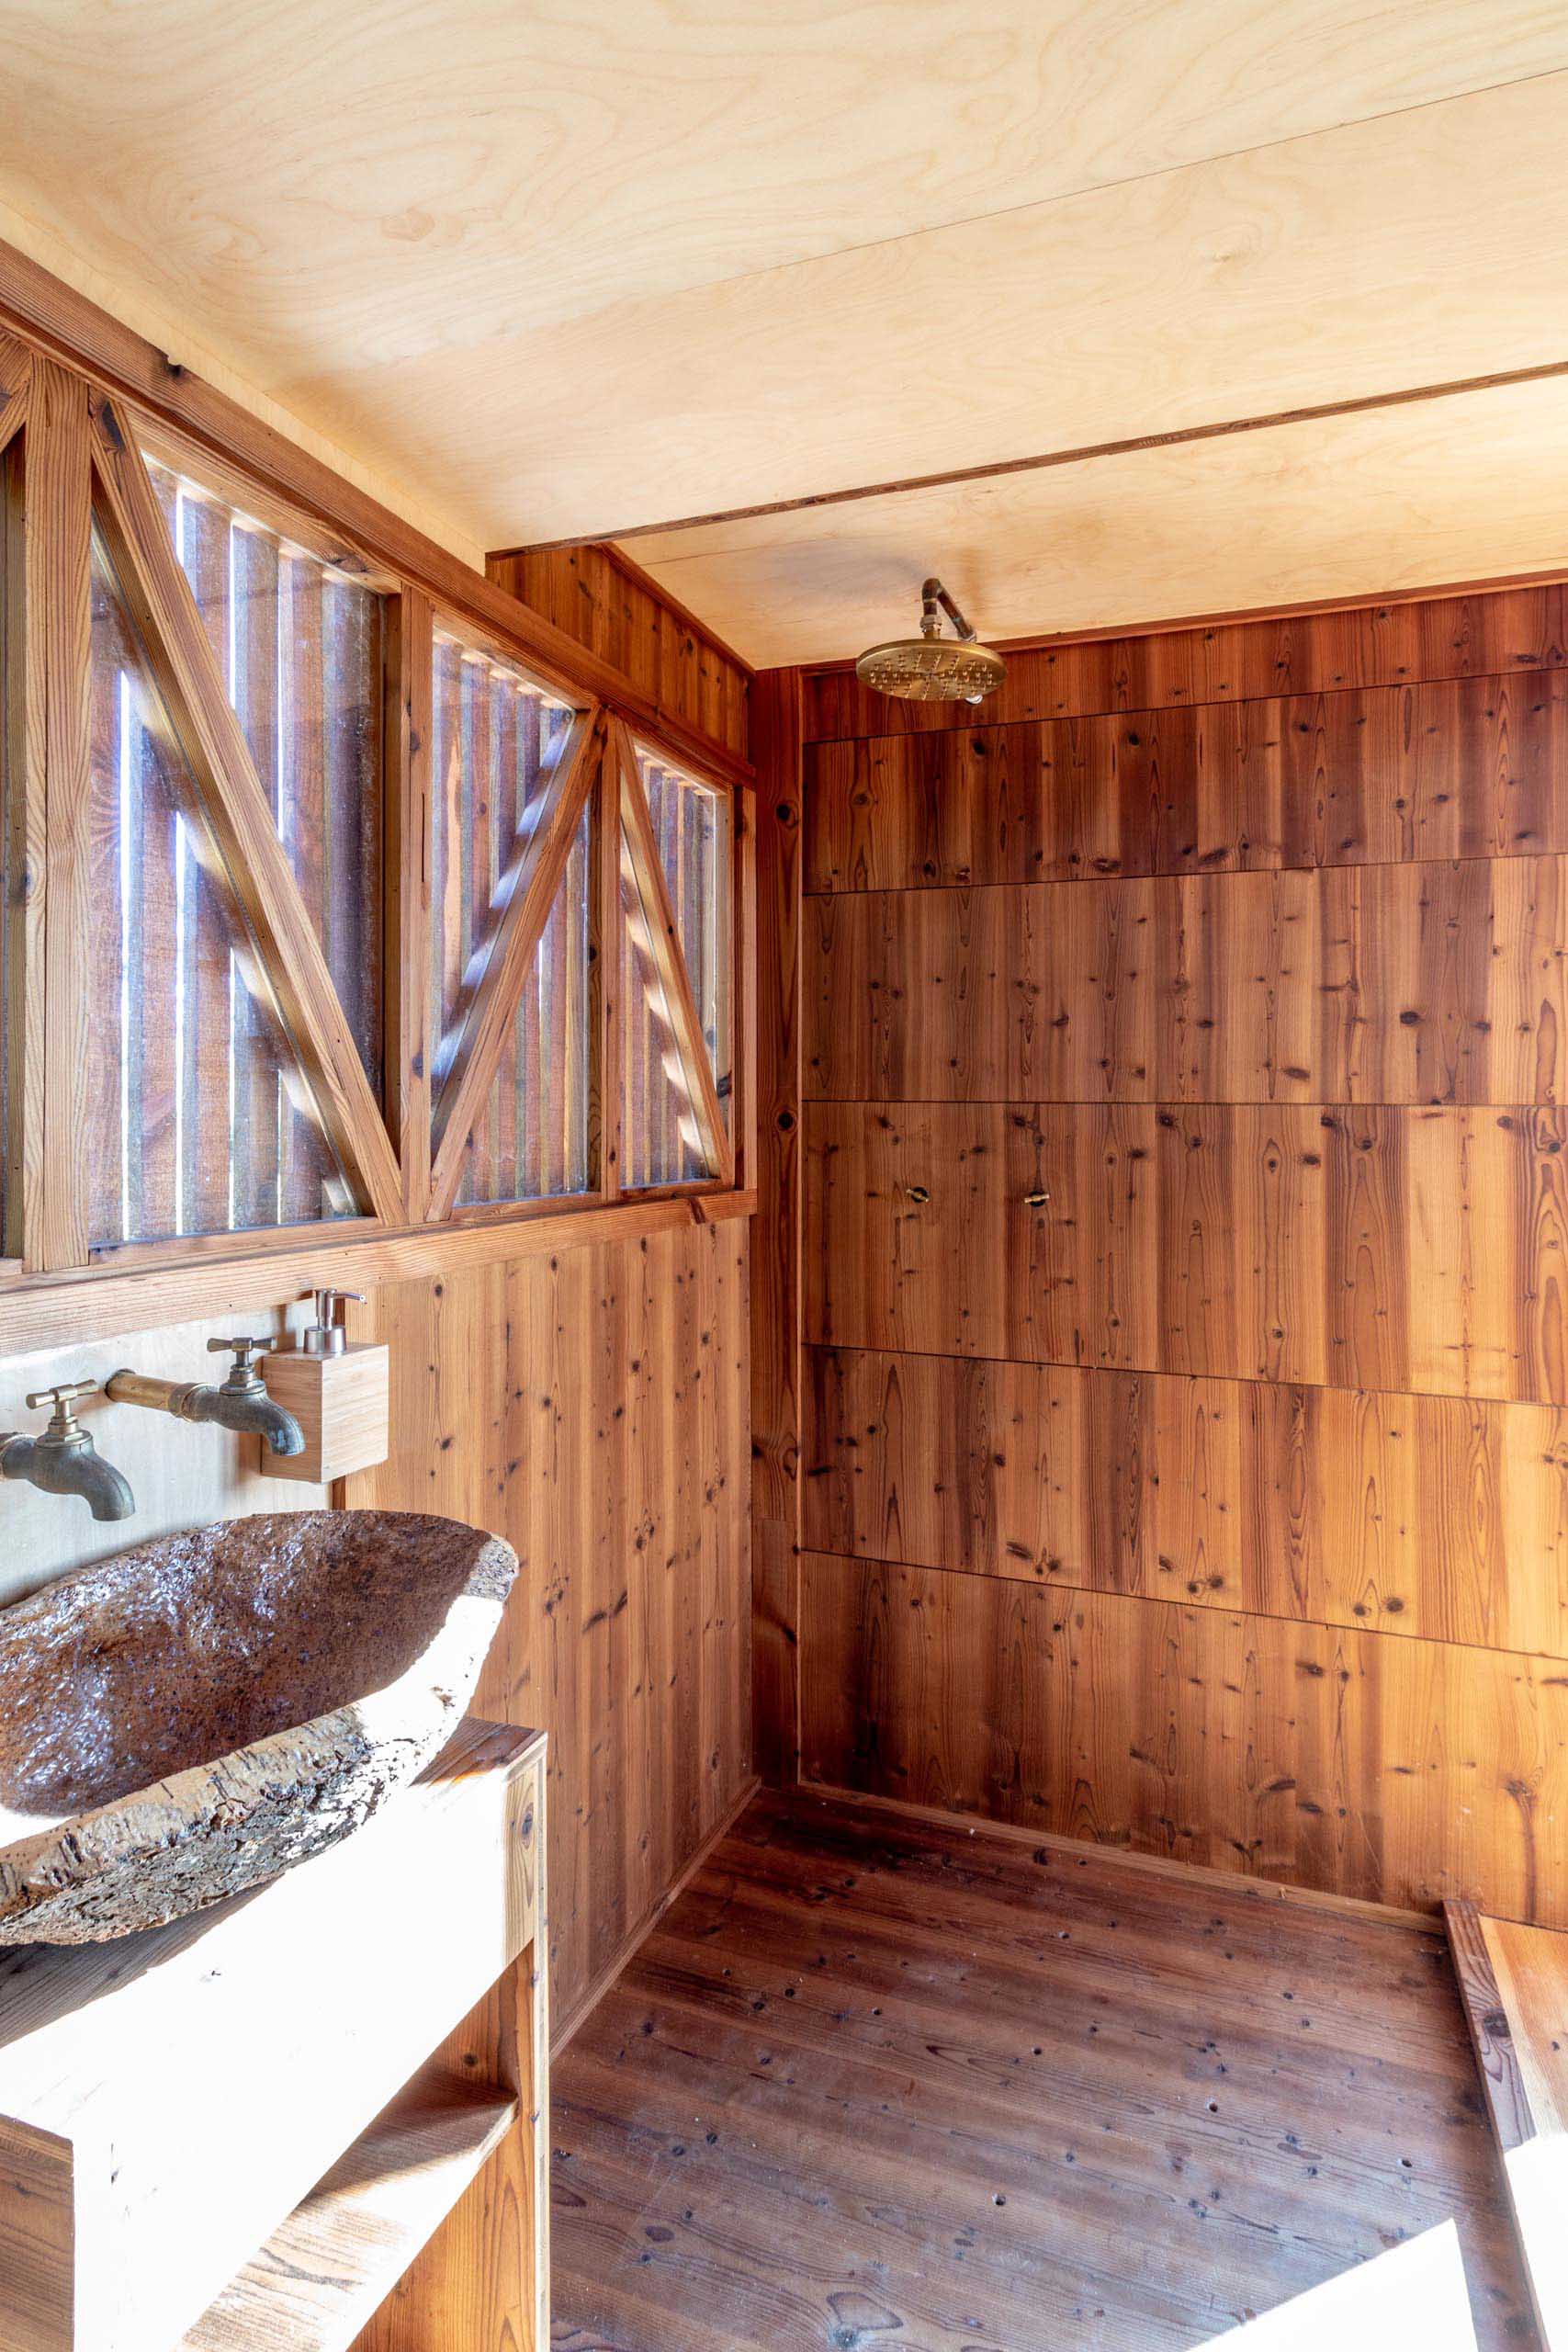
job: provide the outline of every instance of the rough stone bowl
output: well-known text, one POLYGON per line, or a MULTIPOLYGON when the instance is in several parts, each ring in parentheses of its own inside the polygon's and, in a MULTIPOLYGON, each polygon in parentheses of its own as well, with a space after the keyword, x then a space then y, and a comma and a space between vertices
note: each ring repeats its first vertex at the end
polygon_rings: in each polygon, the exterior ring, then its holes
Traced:
POLYGON ((353 1831, 444 1747, 468 1705, 516 1570, 516 1555, 500 1539, 446 1518, 376 1511, 313 1511, 243 1518, 152 1542, 60 1579, 0 1612, 0 1944, 94 1942, 178 1917, 262 1883, 353 1831))

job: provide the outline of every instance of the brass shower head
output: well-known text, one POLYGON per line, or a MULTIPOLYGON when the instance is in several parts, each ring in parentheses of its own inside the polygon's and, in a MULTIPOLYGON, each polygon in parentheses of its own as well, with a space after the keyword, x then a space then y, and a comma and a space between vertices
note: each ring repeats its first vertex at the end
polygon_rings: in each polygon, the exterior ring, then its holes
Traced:
POLYGON ((922 585, 921 635, 917 639, 888 641, 871 648, 856 661, 857 677, 887 695, 923 701, 966 701, 976 705, 1002 684, 1006 670, 1001 657, 977 641, 974 631, 938 579, 929 577, 922 585), (945 639, 942 633, 942 613, 946 612, 956 635, 945 639))

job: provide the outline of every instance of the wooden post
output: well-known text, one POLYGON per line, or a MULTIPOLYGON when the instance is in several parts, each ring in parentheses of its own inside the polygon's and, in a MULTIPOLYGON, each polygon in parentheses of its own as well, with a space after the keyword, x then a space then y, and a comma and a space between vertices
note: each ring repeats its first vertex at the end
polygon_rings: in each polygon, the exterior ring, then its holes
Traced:
POLYGON ((802 683, 798 670, 760 673, 752 684, 751 724, 758 778, 755 798, 757 888, 756 966, 757 1218, 753 1227, 751 1295, 753 1719, 756 1770, 771 1784, 792 1784, 799 1771, 798 1638, 800 1514, 801 1318, 799 982, 801 804, 803 785, 802 683))
POLYGON ((88 394, 83 380, 41 356, 35 360, 25 433, 24 516, 27 705, 23 779, 29 844, 42 839, 42 851, 27 918, 28 942, 22 1121, 24 1140, 23 1250, 28 1268, 39 1271, 85 1264, 88 1255, 87 1188, 84 1173, 89 1007, 79 981, 88 933, 90 843, 88 715, 91 622, 90 563, 91 481, 88 394))

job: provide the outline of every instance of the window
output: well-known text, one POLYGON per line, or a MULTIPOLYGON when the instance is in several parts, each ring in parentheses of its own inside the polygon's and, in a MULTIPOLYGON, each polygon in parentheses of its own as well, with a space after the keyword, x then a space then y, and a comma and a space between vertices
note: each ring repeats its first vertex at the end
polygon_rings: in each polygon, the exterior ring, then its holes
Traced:
POLYGON ((680 940, 720 1100, 728 1122, 732 1088, 730 1027, 731 873, 732 851, 729 797, 678 771, 639 745, 638 765, 680 940))
POLYGON ((361 1204, 321 1130, 310 1089, 273 1001, 258 950, 237 905, 197 788, 128 613, 105 545, 96 530, 93 543, 90 738, 90 930, 85 943, 88 1055, 86 1171, 89 1243, 94 1247, 296 1223, 355 1214, 361 1204))
POLYGON ((626 1189, 636 1191, 715 1179, 723 1173, 732 1087, 730 1067, 731 838, 728 798, 628 743, 623 771, 621 895, 624 931, 622 990, 625 1009, 622 1161, 626 1189))
POLYGON ((465 1252, 505 1248, 474 1236, 531 1213, 733 1182, 733 898, 740 874, 731 795, 629 731, 615 705, 552 682, 510 656, 505 605, 452 583, 445 616, 428 580, 400 580, 207 449, 187 458, 180 434, 141 423, 129 405, 0 340, 0 1322, 14 1329, 46 1311, 37 1296, 7 1318, 6 1297, 116 1258, 126 1275, 195 1240, 214 1269, 290 1231, 324 1261, 375 1226, 393 1265, 420 1256, 397 1239, 450 1221, 469 1228, 465 1252), (23 572, 51 586, 38 632, 21 629, 23 572))
POLYGON ((581 1194, 590 1189, 589 1131, 592 1045, 590 1016, 591 819, 585 797, 549 901, 537 906, 537 936, 511 976, 496 956, 523 916, 529 880, 563 816, 555 796, 562 762, 581 748, 578 711, 513 665, 440 628, 433 644, 431 957, 434 974, 433 1123, 436 1136, 444 1136, 479 1035, 481 1005, 505 990, 494 1064, 463 1136, 455 1205, 467 1206, 581 1194))
POLYGON ((589 1113, 592 1087, 589 896, 592 849, 591 813, 585 807, 575 832, 563 876, 503 1043, 488 1103, 469 1134, 457 1202, 461 1205, 581 1194, 591 1188, 589 1113))
POLYGON ((367 1075, 379 1096, 382 1061, 383 615, 381 595, 168 466, 150 458, 151 479, 304 900, 367 1075))

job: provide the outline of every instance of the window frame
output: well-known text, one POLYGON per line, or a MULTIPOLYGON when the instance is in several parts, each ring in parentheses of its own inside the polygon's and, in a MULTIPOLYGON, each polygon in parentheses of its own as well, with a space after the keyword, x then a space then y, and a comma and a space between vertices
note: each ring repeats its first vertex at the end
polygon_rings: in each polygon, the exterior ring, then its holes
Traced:
POLYGON ((352 1285, 750 1213, 755 1208, 753 772, 749 763, 647 699, 609 664, 203 387, 203 431, 187 430, 85 350, 73 367, 44 349, 0 298, 0 469, 9 484, 4 616, 9 793, 27 876, 5 979, 11 1049, 6 1256, 0 1256, 0 1352, 245 1306, 329 1277, 352 1285), (86 813, 87 567, 91 526, 116 450, 152 486, 143 458, 172 467, 383 597, 383 1054, 379 1108, 391 1180, 378 1168, 375 1213, 317 1224, 133 1243, 89 1253, 73 1141, 81 1125, 81 1040, 91 1013, 71 942, 89 920, 79 853, 86 813), (434 973, 428 969, 433 648, 437 627, 522 672, 592 731, 591 983, 592 1193, 434 1210, 430 1110, 434 973), (730 800, 731 1173, 625 1194, 619 1184, 620 1053, 618 860, 622 781, 614 747, 619 737, 730 800))

